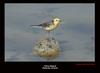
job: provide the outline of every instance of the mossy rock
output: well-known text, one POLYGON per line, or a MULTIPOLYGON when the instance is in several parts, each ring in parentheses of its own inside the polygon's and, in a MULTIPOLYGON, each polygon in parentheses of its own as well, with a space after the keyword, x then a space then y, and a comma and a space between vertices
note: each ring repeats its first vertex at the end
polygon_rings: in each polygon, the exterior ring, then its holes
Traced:
POLYGON ((56 58, 59 54, 59 44, 57 40, 55 38, 51 37, 52 38, 48 37, 47 38, 43 38, 38 41, 33 49, 33 53, 34 53, 39 56, 47 59, 51 59, 56 58))

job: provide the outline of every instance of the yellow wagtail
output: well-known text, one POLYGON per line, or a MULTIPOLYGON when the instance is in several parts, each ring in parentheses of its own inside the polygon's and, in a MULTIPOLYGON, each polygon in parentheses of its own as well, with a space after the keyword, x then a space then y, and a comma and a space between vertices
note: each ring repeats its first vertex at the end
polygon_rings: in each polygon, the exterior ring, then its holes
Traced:
POLYGON ((59 18, 54 18, 52 21, 43 23, 38 25, 30 25, 33 26, 40 26, 41 27, 45 30, 49 32, 53 30, 58 27, 61 21, 59 18))

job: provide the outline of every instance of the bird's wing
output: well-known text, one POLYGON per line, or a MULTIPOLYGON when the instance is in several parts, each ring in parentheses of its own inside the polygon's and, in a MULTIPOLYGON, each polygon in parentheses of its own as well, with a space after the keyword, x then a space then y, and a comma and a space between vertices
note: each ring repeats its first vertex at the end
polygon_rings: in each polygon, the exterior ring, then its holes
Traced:
POLYGON ((52 24, 52 21, 48 21, 50 22, 46 22, 39 25, 41 26, 46 27, 49 27, 50 24, 52 24))

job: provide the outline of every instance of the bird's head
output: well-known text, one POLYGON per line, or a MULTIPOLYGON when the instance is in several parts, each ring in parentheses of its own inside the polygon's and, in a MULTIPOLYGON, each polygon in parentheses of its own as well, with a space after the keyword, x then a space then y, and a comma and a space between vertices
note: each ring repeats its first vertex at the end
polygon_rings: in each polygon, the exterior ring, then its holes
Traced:
POLYGON ((54 24, 59 24, 61 21, 62 20, 58 18, 54 18, 53 20, 54 24))

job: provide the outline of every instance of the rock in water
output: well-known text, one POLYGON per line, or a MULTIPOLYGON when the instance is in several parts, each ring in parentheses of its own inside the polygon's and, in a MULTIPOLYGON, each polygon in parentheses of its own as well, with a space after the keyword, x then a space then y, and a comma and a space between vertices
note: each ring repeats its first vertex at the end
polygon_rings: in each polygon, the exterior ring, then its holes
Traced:
POLYGON ((47 60, 52 59, 58 56, 59 54, 59 44, 57 40, 56 40, 52 37, 53 38, 48 37, 47 38, 43 38, 37 42, 34 48, 33 49, 33 53, 34 53, 39 56, 47 59, 47 60))

